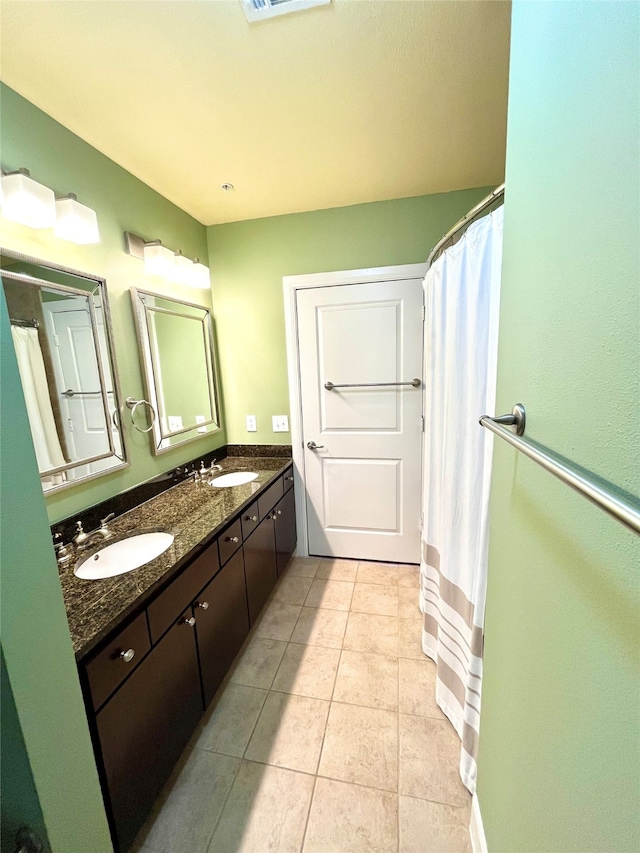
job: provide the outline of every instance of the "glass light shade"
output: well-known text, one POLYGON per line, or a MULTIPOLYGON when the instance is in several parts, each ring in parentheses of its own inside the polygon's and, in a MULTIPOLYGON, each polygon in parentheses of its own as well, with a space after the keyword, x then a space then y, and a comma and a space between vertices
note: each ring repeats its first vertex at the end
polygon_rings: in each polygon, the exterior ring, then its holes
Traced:
POLYGON ((192 266, 190 282, 189 281, 190 287, 202 289, 210 289, 210 271, 207 266, 196 260, 192 266))
POLYGON ((27 175, 20 173, 2 175, 2 213, 5 218, 20 224, 33 228, 49 228, 54 226, 56 218, 55 196, 53 191, 33 180, 27 175))
POLYGON ((56 200, 55 204, 56 210, 56 220, 54 228, 54 235, 77 244, 88 244, 100 242, 96 213, 90 208, 80 203, 74 197, 67 197, 56 200))
POLYGON ((165 247, 158 241, 146 244, 145 243, 143 251, 144 255, 145 271, 149 273, 172 279, 173 276, 174 262, 175 255, 171 250, 165 247))
POLYGON ((174 257, 174 264, 172 280, 176 283, 187 286, 190 285, 193 263, 190 259, 179 253, 176 253, 174 257))

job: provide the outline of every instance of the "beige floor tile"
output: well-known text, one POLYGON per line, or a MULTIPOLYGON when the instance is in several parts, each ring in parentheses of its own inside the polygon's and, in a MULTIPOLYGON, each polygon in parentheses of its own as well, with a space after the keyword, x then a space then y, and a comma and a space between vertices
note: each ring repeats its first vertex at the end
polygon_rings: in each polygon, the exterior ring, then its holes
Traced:
POLYGON ((348 613, 343 611, 303 607, 292 635, 291 642, 315 645, 341 649, 347 623, 348 613))
POLYGON ((350 606, 354 587, 354 583, 321 579, 315 578, 313 581, 305 602, 305 606, 348 611, 350 606))
POLYGON ((298 853, 301 846, 313 788, 314 777, 282 768, 244 761, 241 766, 209 849, 211 853, 292 853, 298 853))
POLYGON ((332 780, 319 778, 315 787, 303 851, 307 853, 394 853, 397 849, 397 796, 391 793, 332 780))
POLYGON ((205 853, 241 763, 239 759, 195 749, 169 791, 163 792, 163 803, 143 841, 147 849, 165 851, 187 850, 196 853, 205 853))
POLYGON ((334 701, 331 705, 318 773, 335 779, 392 791, 397 791, 397 745, 397 716, 395 712, 338 703, 334 701))
POLYGON ((318 557, 294 557, 288 564, 285 569, 285 573, 290 576, 308 577, 313 578, 316 574, 320 560, 318 557))
POLYGON ((313 581, 312 578, 295 576, 289 575, 285 575, 280 581, 273 593, 273 600, 293 605, 303 605, 313 581))
POLYGON ((295 625, 301 610, 300 606, 271 600, 265 608, 254 630, 256 636, 284 641, 289 641, 295 625))
POLYGON ((332 696, 341 650, 327 647, 289 643, 272 686, 273 690, 285 693, 290 693, 314 698, 330 700, 332 696))
POLYGON ((362 583, 390 585, 398 585, 399 575, 398 566, 394 564, 367 562, 360 561, 358 565, 357 578, 357 582, 362 583))
POLYGON ((269 689, 284 654, 287 644, 283 641, 266 639, 255 635, 241 653, 235 665, 229 682, 257 688, 269 689))
POLYGON ((398 566, 399 572, 399 578, 398 580, 399 586, 404 587, 419 588, 420 582, 420 569, 419 565, 413 565, 401 564, 398 566))
POLYGON ((268 693, 264 690, 229 683, 220 696, 216 705, 203 722, 202 731, 196 745, 202 749, 233 756, 242 757, 268 693))
POLYGON ((336 581, 355 582, 357 573, 358 561, 354 560, 328 559, 321 559, 316 574, 316 578, 333 580, 336 581))
POLYGON ((362 583, 356 583, 351 604, 351 611, 390 616, 398 616, 398 586, 362 583))
POLYGON ((324 734, 329 707, 329 702, 306 697, 272 692, 268 696, 248 747, 245 754, 246 759, 310 773, 316 772, 324 734))
POLYGON ((400 795, 399 804, 400 853, 466 853, 472 853, 469 831, 470 809, 455 807, 400 795))
POLYGON ((398 655, 401 657, 418 659, 423 660, 425 657, 422 647, 422 623, 421 619, 402 617, 399 620, 398 635, 398 655))
POLYGON ((460 742, 449 721, 400 714, 400 761, 399 784, 401 794, 456 806, 469 806, 471 797, 469 793, 463 785, 459 775, 460 742))
POLYGON ((399 601, 399 617, 412 619, 418 623, 421 623, 421 614, 419 604, 419 590, 412 587, 398 587, 399 601))
POLYGON ((398 710, 398 658, 368 653, 343 650, 340 661, 333 697, 334 701, 394 711, 398 710))
POLYGON ((399 708, 401 713, 439 719, 447 719, 436 702, 435 694, 436 686, 436 664, 425 656, 423 660, 399 659, 399 708))
POLYGON ((398 651, 398 619, 394 617, 351 612, 349 616, 343 644, 345 649, 395 656, 398 651))

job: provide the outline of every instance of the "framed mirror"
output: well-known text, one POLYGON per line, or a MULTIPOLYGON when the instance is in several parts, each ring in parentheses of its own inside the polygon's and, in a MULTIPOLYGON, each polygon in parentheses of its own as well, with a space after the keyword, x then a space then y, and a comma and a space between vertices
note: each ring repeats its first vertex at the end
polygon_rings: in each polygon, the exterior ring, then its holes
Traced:
POLYGON ((131 292, 133 303, 141 357, 145 375, 147 399, 155 413, 151 431, 153 452, 159 454, 182 444, 196 440, 221 429, 216 381, 215 348, 211 314, 207 308, 187 302, 132 288, 131 292))
POLYGON ((104 279, 0 249, 0 272, 11 325, 11 329, 43 490, 48 493, 100 476, 127 465, 124 436, 119 420, 120 400, 106 283, 104 279))

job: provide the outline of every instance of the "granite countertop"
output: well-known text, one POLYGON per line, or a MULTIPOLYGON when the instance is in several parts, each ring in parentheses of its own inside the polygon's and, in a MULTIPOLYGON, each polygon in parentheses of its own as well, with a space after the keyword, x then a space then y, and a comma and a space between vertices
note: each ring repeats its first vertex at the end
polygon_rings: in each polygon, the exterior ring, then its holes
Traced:
POLYGON ((106 545, 150 529, 161 529, 174 535, 174 542, 163 554, 132 572, 99 580, 83 580, 74 575, 75 560, 60 570, 60 577, 74 651, 78 660, 85 656, 130 613, 137 609, 155 589, 159 588, 211 538, 264 486, 281 474, 292 461, 287 458, 265 457, 261 458, 227 457, 220 463, 224 473, 235 471, 253 471, 258 473, 257 479, 245 485, 219 489, 202 482, 185 481, 123 514, 108 524, 112 537, 80 552, 79 559, 83 559, 106 545))

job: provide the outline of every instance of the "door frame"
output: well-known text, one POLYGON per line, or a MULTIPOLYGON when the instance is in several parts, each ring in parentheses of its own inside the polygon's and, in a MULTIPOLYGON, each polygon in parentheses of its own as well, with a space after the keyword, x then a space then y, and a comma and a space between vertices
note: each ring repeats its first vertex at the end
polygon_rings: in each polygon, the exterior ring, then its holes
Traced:
POLYGON ((289 276, 283 276, 283 283, 287 363, 290 400, 290 423, 295 486, 295 499, 297 534, 296 556, 309 556, 306 499, 306 476, 303 445, 303 424, 300 367, 298 340, 297 291, 310 288, 319 288, 366 283, 402 281, 410 279, 424 280, 427 270, 427 263, 410 264, 289 276))

